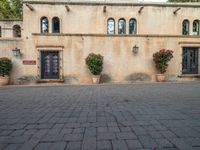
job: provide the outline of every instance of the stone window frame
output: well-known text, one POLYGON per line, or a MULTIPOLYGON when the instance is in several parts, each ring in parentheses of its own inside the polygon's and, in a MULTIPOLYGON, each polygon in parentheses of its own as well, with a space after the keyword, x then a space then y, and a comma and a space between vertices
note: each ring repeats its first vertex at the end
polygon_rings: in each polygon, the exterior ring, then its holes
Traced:
POLYGON ((60 25, 61 22, 59 17, 55 16, 52 18, 52 33, 60 33, 61 31, 61 23, 60 25), (57 32, 54 27, 56 26, 54 25, 55 21, 54 23, 55 19, 58 19, 59 26, 59 30, 57 32))
POLYGON ((122 18, 121 17, 118 21, 118 34, 122 35, 126 34, 126 19, 122 18), (120 30, 120 21, 124 21, 124 31, 122 33, 120 30))
POLYGON ((107 19, 107 34, 115 34, 115 33, 115 19, 111 17, 107 19), (114 23, 113 27, 114 31, 113 33, 110 33, 109 30, 109 21, 113 21, 114 23))
POLYGON ((40 18, 40 32, 43 33, 49 33, 49 21, 48 17, 44 16, 40 18), (47 21, 47 27, 46 31, 44 31, 43 26, 43 20, 46 19, 47 21))
POLYGON ((184 19, 182 22, 182 35, 186 35, 184 36, 190 35, 190 21, 188 19, 184 19))
POLYGON ((193 35, 199 36, 197 35, 199 35, 200 25, 200 21, 197 19, 196 19, 193 21, 192 28, 193 26, 192 31, 193 35), (196 26, 195 24, 196 22, 196 26))
POLYGON ((13 37, 16 38, 21 38, 21 26, 17 24, 15 24, 15 26, 14 24, 12 28, 13 32, 13 37))
POLYGON ((132 35, 137 34, 137 20, 134 18, 130 18, 129 21, 129 34, 131 34, 132 35), (135 29, 132 34, 131 31, 130 25, 131 21, 134 21, 135 27, 135 29))

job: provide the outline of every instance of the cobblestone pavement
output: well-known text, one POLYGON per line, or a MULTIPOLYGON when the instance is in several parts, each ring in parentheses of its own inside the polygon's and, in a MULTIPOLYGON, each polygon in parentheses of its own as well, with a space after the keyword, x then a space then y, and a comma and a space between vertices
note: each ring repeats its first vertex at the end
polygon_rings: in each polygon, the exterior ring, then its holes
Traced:
POLYGON ((121 85, 78 86, 30 87, 0 87, 0 149, 7 150, 62 150, 155 150, 200 150, 200 83, 167 83, 165 84, 143 84, 121 85))

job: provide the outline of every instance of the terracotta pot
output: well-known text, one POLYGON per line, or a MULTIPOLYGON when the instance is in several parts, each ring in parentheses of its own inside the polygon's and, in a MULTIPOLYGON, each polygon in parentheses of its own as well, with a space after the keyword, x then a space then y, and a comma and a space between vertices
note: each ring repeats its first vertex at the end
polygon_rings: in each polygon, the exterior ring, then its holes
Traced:
POLYGON ((99 84, 101 75, 93 75, 92 78, 93 84, 99 84))
POLYGON ((8 85, 9 81, 9 77, 4 77, 0 76, 0 86, 7 85, 8 85))
POLYGON ((157 82, 164 82, 165 80, 165 75, 163 74, 156 74, 156 78, 157 82))

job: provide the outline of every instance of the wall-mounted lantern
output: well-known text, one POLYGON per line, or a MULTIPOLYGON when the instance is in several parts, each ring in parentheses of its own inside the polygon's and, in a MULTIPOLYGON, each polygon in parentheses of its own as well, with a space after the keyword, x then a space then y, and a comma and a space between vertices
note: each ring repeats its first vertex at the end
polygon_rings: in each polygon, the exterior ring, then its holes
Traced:
POLYGON ((15 49, 12 49, 13 55, 16 56, 20 56, 21 54, 20 49, 16 47, 15 49))
POLYGON ((136 45, 132 47, 132 52, 135 54, 137 54, 139 50, 139 47, 135 44, 136 45))

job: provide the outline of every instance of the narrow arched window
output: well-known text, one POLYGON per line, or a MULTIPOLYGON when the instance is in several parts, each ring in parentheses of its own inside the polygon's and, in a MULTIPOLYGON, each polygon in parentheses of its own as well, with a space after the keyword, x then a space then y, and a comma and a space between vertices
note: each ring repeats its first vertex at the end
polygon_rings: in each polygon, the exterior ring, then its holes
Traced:
POLYGON ((189 20, 184 20, 182 24, 182 35, 189 35, 189 20))
POLYGON ((60 33, 60 19, 58 17, 54 17, 52 20, 52 33, 60 33))
POLYGON ((42 17, 41 20, 41 33, 48 33, 49 31, 49 24, 48 26, 49 22, 48 24, 48 18, 46 17, 42 17))
POLYGON ((193 35, 199 35, 199 20, 194 20, 193 23, 193 35))
POLYGON ((118 34, 126 34, 126 23, 125 19, 119 19, 118 24, 118 34))
POLYGON ((21 27, 18 25, 14 25, 13 28, 13 37, 21 37, 21 27))
POLYGON ((136 20, 132 18, 132 19, 129 20, 129 34, 136 34, 137 32, 137 21, 136 20))
POLYGON ((113 18, 109 18, 107 22, 107 33, 110 34, 115 34, 115 20, 113 18))
POLYGON ((0 25, 0 37, 2 37, 2 29, 0 25))

